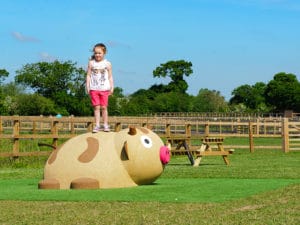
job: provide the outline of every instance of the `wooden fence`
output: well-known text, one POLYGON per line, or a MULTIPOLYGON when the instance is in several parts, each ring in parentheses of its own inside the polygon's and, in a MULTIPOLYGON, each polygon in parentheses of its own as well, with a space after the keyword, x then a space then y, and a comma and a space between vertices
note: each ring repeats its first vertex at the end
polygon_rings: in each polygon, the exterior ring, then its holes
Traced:
MULTIPOLYGON (((150 117, 110 117, 110 123, 111 129, 117 131, 130 126, 138 126, 149 127, 163 139, 173 140, 184 139, 194 148, 198 148, 199 140, 204 137, 234 137, 245 138, 249 141, 243 145, 228 145, 224 144, 224 148, 243 149, 247 149, 252 152, 256 149, 281 149, 284 153, 293 150, 300 150, 300 122, 290 120, 287 118, 270 117, 266 118, 229 118, 223 119, 212 118, 200 119, 196 116, 182 117, 163 117, 154 116, 150 117), (268 145, 270 146, 256 144, 256 140, 261 137, 269 138, 278 138, 282 140, 280 145, 268 145)), ((51 146, 56 147, 61 143, 68 139, 77 135, 91 131, 94 124, 94 117, 62 117, 64 118, 48 117, 14 116, 0 116, 0 157, 13 157, 37 155, 48 155, 51 151, 51 146)))

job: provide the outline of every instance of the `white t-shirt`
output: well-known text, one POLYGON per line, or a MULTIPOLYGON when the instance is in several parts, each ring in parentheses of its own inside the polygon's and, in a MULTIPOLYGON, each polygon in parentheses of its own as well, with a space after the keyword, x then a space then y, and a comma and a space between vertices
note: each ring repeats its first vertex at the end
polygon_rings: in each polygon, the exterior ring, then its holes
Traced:
POLYGON ((108 91, 111 87, 110 86, 108 71, 108 68, 110 64, 110 62, 105 59, 97 63, 95 60, 92 60, 91 65, 90 85, 90 90, 108 91))

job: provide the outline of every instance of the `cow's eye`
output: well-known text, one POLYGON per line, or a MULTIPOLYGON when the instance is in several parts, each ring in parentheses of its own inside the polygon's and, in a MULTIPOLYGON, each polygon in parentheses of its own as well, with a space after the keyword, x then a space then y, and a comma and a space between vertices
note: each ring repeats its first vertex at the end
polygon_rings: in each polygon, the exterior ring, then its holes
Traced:
POLYGON ((141 137, 141 141, 144 147, 149 148, 153 147, 152 146, 152 141, 148 136, 142 135, 141 137))

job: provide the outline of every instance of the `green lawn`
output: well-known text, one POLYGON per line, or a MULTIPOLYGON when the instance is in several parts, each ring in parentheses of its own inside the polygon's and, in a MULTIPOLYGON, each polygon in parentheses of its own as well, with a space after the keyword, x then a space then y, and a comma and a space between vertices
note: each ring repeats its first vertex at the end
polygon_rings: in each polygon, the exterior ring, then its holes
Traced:
POLYGON ((45 158, 28 157, 15 160, 5 159, 0 159, 0 224, 300 224, 300 152, 283 153, 277 150, 257 150, 253 153, 237 149, 234 154, 229 156, 230 165, 226 166, 220 156, 204 156, 199 167, 192 167, 186 156, 178 156, 172 157, 163 174, 154 184, 132 188, 100 190, 37 190, 37 183, 42 177, 45 158))

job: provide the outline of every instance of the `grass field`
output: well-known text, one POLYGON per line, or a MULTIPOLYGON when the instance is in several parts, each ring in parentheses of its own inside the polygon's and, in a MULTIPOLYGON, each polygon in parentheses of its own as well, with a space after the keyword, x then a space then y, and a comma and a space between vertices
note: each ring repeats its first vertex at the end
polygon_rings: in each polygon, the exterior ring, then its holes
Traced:
POLYGON ((152 224, 281 224, 300 224, 300 152, 283 153, 277 150, 256 150, 253 154, 246 150, 236 150, 234 154, 229 156, 230 166, 226 166, 220 156, 203 158, 199 167, 192 167, 186 156, 174 156, 159 179, 153 184, 132 188, 101 190, 37 190, 37 184, 43 175, 43 168, 46 158, 41 157, 37 158, 33 157, 20 158, 16 160, 7 159, 0 159, 0 224, 152 224))

